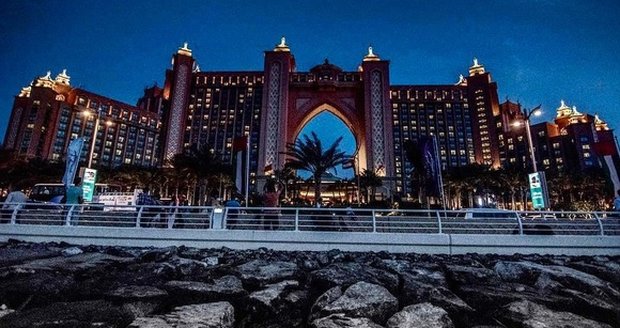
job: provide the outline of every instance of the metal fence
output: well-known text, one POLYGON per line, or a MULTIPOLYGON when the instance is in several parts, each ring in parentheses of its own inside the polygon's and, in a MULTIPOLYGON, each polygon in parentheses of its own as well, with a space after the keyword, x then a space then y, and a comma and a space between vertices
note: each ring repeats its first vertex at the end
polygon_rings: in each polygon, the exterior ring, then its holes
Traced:
POLYGON ((587 235, 620 236, 620 212, 605 212, 509 211, 472 209, 462 210, 405 210, 346 208, 302 208, 282 207, 276 208, 248 207, 232 208, 189 206, 116 206, 112 209, 96 204, 66 205, 39 203, 6 204, 1 211, 3 224, 108 227, 123 228, 197 229, 253 230, 274 231, 309 231, 377 233, 444 234, 547 235, 587 235))

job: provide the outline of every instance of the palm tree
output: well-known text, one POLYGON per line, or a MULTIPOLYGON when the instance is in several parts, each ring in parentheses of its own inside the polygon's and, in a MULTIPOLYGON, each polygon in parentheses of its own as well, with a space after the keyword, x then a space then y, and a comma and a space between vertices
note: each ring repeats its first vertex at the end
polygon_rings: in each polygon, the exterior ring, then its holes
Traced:
POLYGON ((374 202, 376 194, 376 188, 381 187, 383 184, 382 178, 378 176, 375 171, 365 169, 360 176, 360 188, 363 188, 365 190, 366 198, 366 202, 374 202))
POLYGON ((215 152, 207 145, 203 145, 200 147, 192 147, 178 159, 179 163, 183 163, 188 170, 192 172, 196 179, 196 183, 199 190, 198 193, 198 205, 204 205, 208 190, 212 190, 219 189, 219 181, 223 182, 224 177, 232 173, 230 166, 223 163, 219 155, 215 152))
POLYGON ((343 137, 338 138, 330 147, 324 149, 322 144, 315 132, 311 132, 311 136, 305 135, 301 138, 297 139, 295 143, 291 143, 287 145, 287 151, 283 153, 288 156, 287 165, 293 169, 298 170, 304 170, 310 172, 314 181, 315 197, 315 202, 319 201, 321 194, 321 184, 323 174, 329 170, 345 163, 350 160, 350 156, 339 150, 339 145, 343 137))

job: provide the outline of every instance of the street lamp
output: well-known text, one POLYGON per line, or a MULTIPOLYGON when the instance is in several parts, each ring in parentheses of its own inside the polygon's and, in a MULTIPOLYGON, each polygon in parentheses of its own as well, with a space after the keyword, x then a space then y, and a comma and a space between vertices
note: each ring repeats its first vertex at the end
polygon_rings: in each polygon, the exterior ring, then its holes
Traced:
MULTIPOLYGON (((99 127, 99 120, 101 113, 101 108, 99 108, 99 109, 95 111, 95 123, 93 131, 90 142, 89 151, 88 161, 87 164, 87 168, 91 168, 94 152, 95 145, 97 134, 99 127)), ((89 117, 92 114, 89 112, 85 112, 85 116, 89 117)))
MULTIPOLYGON (((524 118, 524 122, 525 126, 529 149, 533 170, 534 172, 538 172, 537 167, 534 151, 533 144, 530 127, 530 119, 531 115, 538 116, 542 115, 541 105, 539 105, 529 111, 525 108, 523 108, 522 114, 524 118)), ((514 124, 518 126, 522 123, 518 121, 514 124)))

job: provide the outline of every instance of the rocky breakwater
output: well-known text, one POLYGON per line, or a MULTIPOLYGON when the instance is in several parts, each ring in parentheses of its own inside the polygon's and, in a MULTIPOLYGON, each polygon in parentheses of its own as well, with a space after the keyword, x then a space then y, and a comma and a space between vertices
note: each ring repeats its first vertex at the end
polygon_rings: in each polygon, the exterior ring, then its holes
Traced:
POLYGON ((281 252, 266 250, 199 249, 186 247, 152 248, 131 248, 71 245, 54 243, 38 244, 10 241, 0 245, 0 327, 310 327, 314 328, 367 327, 620 327, 620 257, 580 257, 525 255, 506 256, 469 254, 456 256, 415 254, 329 252, 281 252))

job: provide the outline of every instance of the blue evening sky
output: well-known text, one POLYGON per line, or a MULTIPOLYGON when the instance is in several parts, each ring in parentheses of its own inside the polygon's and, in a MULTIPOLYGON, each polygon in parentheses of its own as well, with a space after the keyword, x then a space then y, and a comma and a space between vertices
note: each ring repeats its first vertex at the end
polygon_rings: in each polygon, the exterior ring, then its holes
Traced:
MULTIPOLYGON (((299 71, 305 71, 327 59, 346 70, 355 71, 370 44, 381 58, 391 60, 391 84, 450 84, 456 82, 459 74, 465 74, 476 56, 498 83, 500 100, 520 101, 527 109, 541 104, 545 114, 536 120, 552 120, 561 98, 582 112, 597 113, 614 128, 619 128, 620 116, 617 106, 620 95, 620 37, 620 1, 609 0, 595 1, 521 1, 372 1, 368 0, 248 1, 1 1, 0 9, 0 138, 4 136, 14 96, 35 77, 44 75, 50 69, 53 77, 66 67, 73 85, 134 105, 145 87, 157 82, 161 86, 172 55, 186 40, 203 71, 233 70, 263 70, 263 50, 270 50, 285 35, 295 57, 299 71)), ((322 129, 337 132, 341 129, 322 129)))

